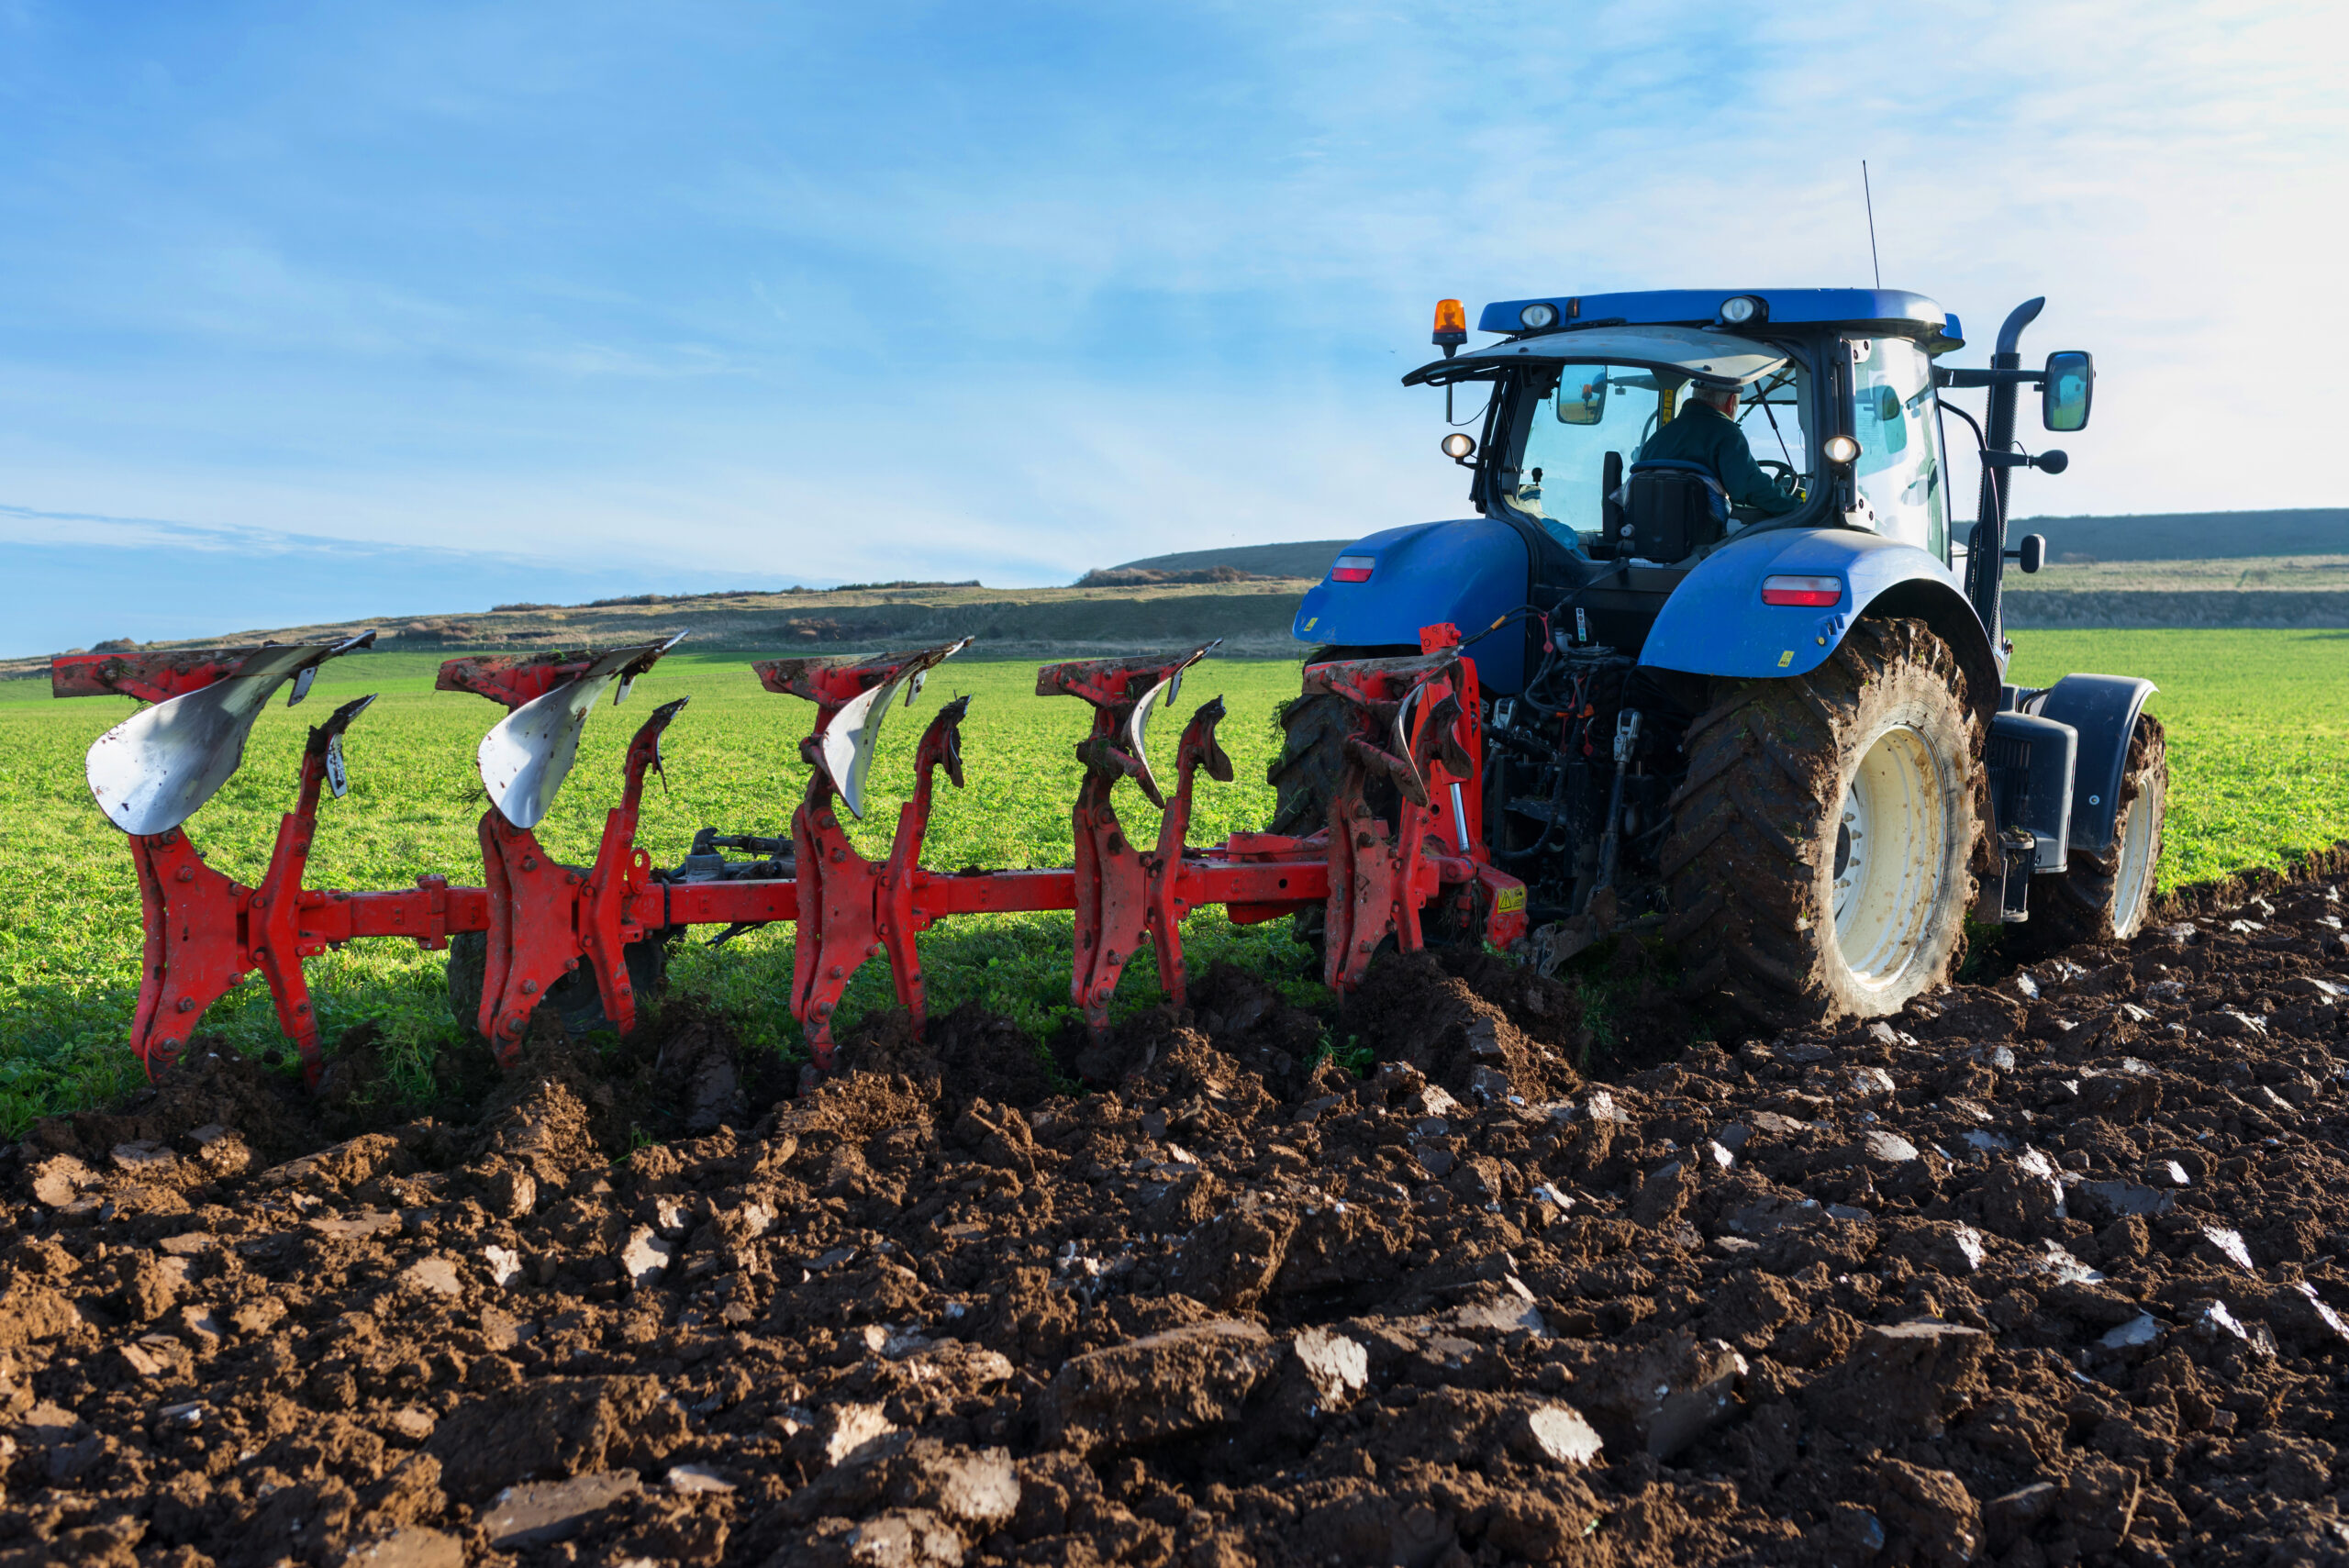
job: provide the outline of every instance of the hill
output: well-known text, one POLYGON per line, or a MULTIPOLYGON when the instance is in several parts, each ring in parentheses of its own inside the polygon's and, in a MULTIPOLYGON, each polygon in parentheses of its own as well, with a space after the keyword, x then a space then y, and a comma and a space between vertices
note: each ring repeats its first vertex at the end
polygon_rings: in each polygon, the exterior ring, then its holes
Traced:
POLYGON ((1267 544, 1174 553, 1120 563, 1110 571, 1198 572, 1228 567, 1256 575, 1319 580, 1351 539, 1330 540, 1267 544))
MULTIPOLYGON (((1322 540, 1174 553, 1123 563, 1091 575, 1137 574, 1091 586, 989 590, 974 583, 859 584, 828 590, 637 595, 581 606, 516 604, 483 610, 385 617, 356 622, 239 630, 156 646, 198 646, 317 639, 375 626, 384 649, 522 651, 655 640, 685 630, 696 649, 768 652, 867 651, 974 637, 981 651, 1007 657, 1062 658, 1178 648, 1220 637, 1225 656, 1293 658, 1300 651, 1288 634, 1297 601, 1348 541, 1322 540), (1204 582, 1223 568, 1244 577, 1204 582)), ((2045 534, 2052 564, 2034 578, 2010 573, 2008 618, 2014 627, 2349 627, 2349 508, 2017 519, 2016 531, 2045 534)), ((0 661, 0 679, 44 673, 46 658, 0 661)))
POLYGON ((2051 562, 2072 554, 2103 562, 2195 561, 2216 557, 2236 558, 2349 554, 2349 507, 2178 514, 2151 514, 2111 517, 2053 516, 2018 518, 2009 526, 2013 532, 2043 534, 2048 539, 2051 562))
MULTIPOLYGON (((218 637, 149 644, 153 647, 243 645, 265 641, 316 641, 375 627, 384 651, 500 651, 618 646, 688 633, 692 649, 769 653, 857 651, 976 639, 974 651, 1005 657, 1069 658, 1187 647, 1220 637, 1224 656, 1294 657, 1298 648, 1287 636, 1296 606, 1310 580, 1254 577, 1237 582, 1003 590, 965 584, 903 584, 674 596, 648 595, 581 606, 515 604, 485 610, 222 632, 218 637)), ((0 678, 45 673, 47 659, 0 661, 0 678)))

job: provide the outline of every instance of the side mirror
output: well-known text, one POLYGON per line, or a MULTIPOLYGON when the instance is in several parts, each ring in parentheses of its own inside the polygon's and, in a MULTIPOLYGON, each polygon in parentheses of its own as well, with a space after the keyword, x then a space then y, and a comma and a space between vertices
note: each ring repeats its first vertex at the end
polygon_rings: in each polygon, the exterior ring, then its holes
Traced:
POLYGON ((2067 433, 2084 429, 2088 421, 2092 399, 2094 374, 2092 357, 2087 351, 2074 350, 2051 353, 2046 361, 2042 386, 2043 428, 2052 432, 2067 433))
POLYGON ((2021 572, 2027 574, 2036 574, 2044 563, 2046 542, 2043 536, 2035 533, 2024 536, 2019 542, 2018 548, 2006 552, 2008 558, 2016 561, 2021 572))
POLYGON ((1603 420, 1609 383, 1603 368, 1595 379, 1586 383, 1576 383, 1570 366, 1562 375, 1554 398, 1555 418, 1559 423, 1580 426, 1597 425, 1603 420))

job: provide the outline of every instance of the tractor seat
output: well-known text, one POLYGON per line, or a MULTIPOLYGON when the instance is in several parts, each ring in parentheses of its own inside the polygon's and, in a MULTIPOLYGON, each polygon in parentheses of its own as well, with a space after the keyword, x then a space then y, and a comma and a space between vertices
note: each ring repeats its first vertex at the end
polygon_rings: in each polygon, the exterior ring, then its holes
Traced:
POLYGON ((1677 562, 1725 537, 1731 521, 1731 502, 1724 486, 1706 465, 1684 460, 1656 459, 1633 463, 1619 494, 1620 503, 1611 499, 1605 510, 1605 537, 1619 557, 1634 557, 1666 564, 1677 562))

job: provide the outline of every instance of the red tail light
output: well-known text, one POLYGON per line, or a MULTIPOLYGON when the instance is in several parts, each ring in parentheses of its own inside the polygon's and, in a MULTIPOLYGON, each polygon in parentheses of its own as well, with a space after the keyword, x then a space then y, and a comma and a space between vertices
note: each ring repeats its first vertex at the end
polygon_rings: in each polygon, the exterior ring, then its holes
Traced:
POLYGON ((1330 573, 1331 580, 1343 583, 1360 583, 1370 580, 1376 558, 1364 556, 1343 556, 1335 561, 1330 573))
POLYGON ((1761 587, 1761 597, 1766 605, 1808 607, 1831 607, 1840 603, 1842 596, 1842 580, 1833 576, 1771 575, 1764 579, 1761 587))

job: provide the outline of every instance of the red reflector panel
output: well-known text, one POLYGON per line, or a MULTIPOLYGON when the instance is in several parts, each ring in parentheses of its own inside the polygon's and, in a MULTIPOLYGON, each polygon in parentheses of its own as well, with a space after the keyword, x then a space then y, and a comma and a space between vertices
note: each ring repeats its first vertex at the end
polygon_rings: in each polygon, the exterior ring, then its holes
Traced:
POLYGON ((1831 607, 1840 603, 1842 596, 1842 579, 1829 576, 1773 575, 1763 579, 1760 596, 1766 605, 1789 606, 1831 607))
POLYGON ((1338 559, 1333 565, 1330 574, 1333 581, 1347 583, 1365 582, 1370 578, 1375 561, 1374 557, 1344 556, 1338 559))

